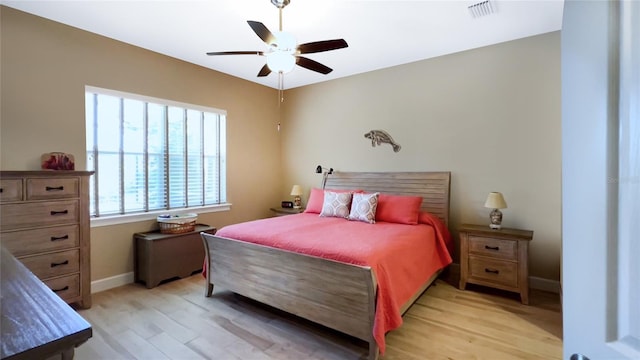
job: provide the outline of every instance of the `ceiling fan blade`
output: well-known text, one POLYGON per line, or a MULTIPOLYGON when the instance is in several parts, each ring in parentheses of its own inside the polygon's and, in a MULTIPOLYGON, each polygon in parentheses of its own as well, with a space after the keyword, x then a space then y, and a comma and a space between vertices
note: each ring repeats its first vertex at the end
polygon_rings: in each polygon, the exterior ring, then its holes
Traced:
POLYGON ((272 72, 266 63, 261 69, 258 74, 257 76, 259 77, 263 77, 267 76, 272 72))
POLYGON ((226 51, 224 52, 207 52, 206 54, 211 56, 216 55, 260 55, 260 56, 264 55, 264 51, 226 51))
POLYGON ((297 49, 300 54, 314 53, 326 51, 339 49, 348 47, 347 42, 343 39, 335 39, 331 40, 327 40, 307 43, 298 45, 297 49))
POLYGON ((334 70, 314 60, 312 60, 308 58, 297 56, 296 59, 296 64, 307 69, 327 75, 325 74, 327 74, 333 71, 334 70))
POLYGON ((252 21, 247 21, 247 22, 252 29, 266 44, 271 45, 275 43, 276 39, 275 37, 262 22, 252 21))

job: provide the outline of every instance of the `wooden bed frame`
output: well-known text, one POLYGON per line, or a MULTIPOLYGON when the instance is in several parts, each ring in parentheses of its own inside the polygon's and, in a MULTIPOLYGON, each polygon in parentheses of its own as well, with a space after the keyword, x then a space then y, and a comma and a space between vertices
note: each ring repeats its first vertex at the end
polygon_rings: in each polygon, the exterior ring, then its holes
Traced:
MULTIPOLYGON (((369 359, 377 359, 379 350, 373 335, 377 282, 374 274, 370 267, 348 264, 202 233, 207 261, 205 296, 212 296, 214 283, 228 290, 366 341, 369 345, 369 359)), ((449 208, 450 172, 398 172, 376 173, 334 172, 323 180, 325 189, 359 189, 369 192, 377 192, 399 195, 423 196, 422 210, 439 216, 448 226, 449 208)), ((407 310, 438 276, 438 271, 401 307, 402 315, 407 310)))

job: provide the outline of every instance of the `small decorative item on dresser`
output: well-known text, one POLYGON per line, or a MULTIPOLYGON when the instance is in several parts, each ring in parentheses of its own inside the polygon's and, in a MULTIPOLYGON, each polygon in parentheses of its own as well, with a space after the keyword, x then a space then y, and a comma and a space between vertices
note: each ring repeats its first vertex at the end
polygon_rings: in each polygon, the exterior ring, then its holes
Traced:
POLYGON ((459 230, 460 238, 460 279, 459 288, 464 290, 467 283, 471 283, 520 293, 522 304, 528 304, 528 246, 533 237, 533 231, 505 228, 492 230, 482 225, 462 225, 459 230))
POLYGON ((494 209, 490 214, 490 229, 500 229, 502 220, 502 214, 499 209, 507 208, 507 205, 502 194, 499 192, 490 192, 483 207, 494 209))
POLYGON ((300 185, 293 185, 290 195, 294 196, 294 208, 298 209, 301 208, 301 199, 302 191, 300 185))
POLYGON ((75 166, 75 161, 73 155, 62 152, 53 152, 49 153, 46 153, 41 156, 41 168, 44 170, 74 170, 75 166))

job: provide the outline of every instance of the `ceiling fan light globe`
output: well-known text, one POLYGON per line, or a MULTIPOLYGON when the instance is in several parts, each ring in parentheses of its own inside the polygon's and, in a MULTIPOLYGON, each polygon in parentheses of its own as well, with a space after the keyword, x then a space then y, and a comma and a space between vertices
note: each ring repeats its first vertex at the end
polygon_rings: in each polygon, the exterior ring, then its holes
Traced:
POLYGON ((289 53, 280 51, 275 51, 267 55, 267 65, 271 71, 276 72, 287 73, 294 69, 295 63, 295 57, 289 53))

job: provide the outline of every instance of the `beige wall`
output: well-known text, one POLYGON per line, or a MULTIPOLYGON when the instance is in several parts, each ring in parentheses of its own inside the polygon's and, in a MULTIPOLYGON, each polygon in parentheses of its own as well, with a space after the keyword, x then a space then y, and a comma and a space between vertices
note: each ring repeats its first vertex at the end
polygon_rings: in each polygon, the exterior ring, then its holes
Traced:
POLYGON ((534 239, 530 247, 530 275, 559 281, 560 246, 561 242, 560 45, 559 32, 546 34, 295 89, 287 91, 283 130, 283 171, 285 176, 281 191, 286 194, 292 184, 299 183, 307 188, 318 185, 321 177, 313 172, 317 164, 343 171, 429 171, 448 170, 452 172, 451 227, 453 233, 460 223, 488 223, 489 210, 482 207, 489 191, 501 191, 504 195, 509 207, 503 210, 503 226, 534 230, 534 239), (372 148, 371 143, 362 135, 372 129, 386 130, 403 148, 395 154, 388 145, 372 148))
MULTIPOLYGON (((530 256, 532 276, 559 280, 560 237, 560 33, 552 33, 286 91, 282 114, 282 132, 275 130, 280 115, 275 90, 1 6, 1 57, 0 170, 38 169, 40 154, 56 150, 74 153, 81 170, 85 161, 84 86, 89 85, 224 109, 228 111, 228 196, 233 205, 231 212, 201 214, 200 221, 220 227, 227 224, 268 215, 268 208, 287 198, 293 183, 304 185, 306 191, 320 183, 321 177, 313 172, 317 163, 344 171, 409 171, 452 170, 451 229, 464 222, 487 223, 488 210, 481 207, 488 191, 503 191, 510 208, 504 210, 504 225, 535 230, 530 256), (394 154, 388 145, 373 148, 362 135, 373 128, 387 130, 403 148, 394 154)), ((133 271, 132 233, 153 229, 154 221, 92 228, 92 279, 97 280, 133 271)))
MULTIPOLYGON (((210 70, 5 7, 1 7, 1 71, 0 170, 38 170, 41 153, 64 150, 75 155, 78 169, 85 170, 84 86, 89 85, 228 110, 227 111, 228 200, 233 204, 232 211, 200 215, 199 221, 219 227, 231 223, 269 215, 269 207, 281 200, 274 190, 280 186, 280 136, 276 128, 280 112, 277 106, 277 91, 272 89, 210 70)), ((92 279, 96 280, 133 271, 132 233, 153 229, 154 221, 91 229, 91 247, 92 279)))

